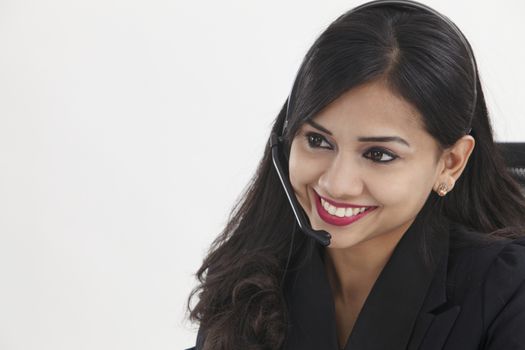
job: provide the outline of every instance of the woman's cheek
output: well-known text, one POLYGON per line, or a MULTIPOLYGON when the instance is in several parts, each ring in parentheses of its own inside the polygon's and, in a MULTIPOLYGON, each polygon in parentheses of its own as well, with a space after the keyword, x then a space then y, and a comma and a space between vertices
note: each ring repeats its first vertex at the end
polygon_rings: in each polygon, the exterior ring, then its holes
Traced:
POLYGON ((367 187, 372 196, 382 205, 396 204, 397 203, 408 200, 417 192, 417 187, 419 184, 419 180, 415 179, 411 176, 398 171, 383 170, 378 174, 369 174, 366 178, 367 187))
POLYGON ((297 198, 301 205, 305 208, 307 201, 306 185, 308 182, 311 175, 307 165, 308 164, 304 162, 304 158, 298 157, 297 153, 292 152, 290 157, 289 166, 290 181, 293 189, 297 198))

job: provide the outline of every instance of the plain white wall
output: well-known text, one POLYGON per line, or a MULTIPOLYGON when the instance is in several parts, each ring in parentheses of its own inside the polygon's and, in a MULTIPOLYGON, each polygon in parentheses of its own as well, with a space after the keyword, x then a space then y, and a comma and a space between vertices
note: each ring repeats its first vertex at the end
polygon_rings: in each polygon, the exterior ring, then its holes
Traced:
MULTIPOLYGON (((213 238, 222 230, 233 204, 250 179, 265 147, 271 124, 285 100, 304 53, 324 28, 341 13, 365 1, 258 1, 236 0, 219 1, 119 0, 0 0, 0 348, 4 350, 137 349, 181 349, 194 344, 196 328, 184 320, 184 302, 195 283, 193 276, 213 238)), ((498 141, 525 141, 525 73, 524 22, 525 2, 517 0, 494 2, 439 0, 425 2, 448 16, 462 29, 474 48, 498 141)))

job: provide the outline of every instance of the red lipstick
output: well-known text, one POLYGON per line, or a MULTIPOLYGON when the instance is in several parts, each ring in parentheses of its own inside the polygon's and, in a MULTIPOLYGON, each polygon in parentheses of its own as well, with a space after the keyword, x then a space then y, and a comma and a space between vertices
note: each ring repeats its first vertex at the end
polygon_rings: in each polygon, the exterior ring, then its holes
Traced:
POLYGON ((314 191, 316 198, 316 206, 319 216, 326 222, 333 225, 339 226, 343 226, 348 225, 364 217, 377 208, 377 207, 364 206, 345 204, 339 203, 323 198, 325 200, 331 204, 337 207, 345 208, 352 207, 369 207, 365 211, 356 215, 349 217, 338 217, 327 212, 322 205, 320 196, 314 191))

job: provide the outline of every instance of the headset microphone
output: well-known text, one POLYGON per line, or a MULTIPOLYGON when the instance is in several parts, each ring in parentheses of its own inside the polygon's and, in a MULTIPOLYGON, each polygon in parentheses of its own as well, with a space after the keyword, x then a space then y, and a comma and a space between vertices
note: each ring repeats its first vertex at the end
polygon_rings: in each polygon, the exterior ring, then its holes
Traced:
POLYGON ((300 228, 305 234, 313 238, 321 244, 321 245, 326 246, 330 244, 331 235, 327 232, 323 230, 314 230, 307 221, 300 205, 295 195, 287 174, 281 164, 281 160, 279 158, 279 154, 282 152, 281 147, 281 140, 275 132, 271 134, 270 143, 273 163, 282 184, 300 228))

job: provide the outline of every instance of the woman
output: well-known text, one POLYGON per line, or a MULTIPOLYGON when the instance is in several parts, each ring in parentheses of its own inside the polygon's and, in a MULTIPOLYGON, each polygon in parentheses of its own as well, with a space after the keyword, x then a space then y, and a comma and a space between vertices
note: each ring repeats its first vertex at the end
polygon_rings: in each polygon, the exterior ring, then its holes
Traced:
POLYGON ((200 283, 192 293, 200 298, 191 310, 190 319, 201 322, 195 349, 525 349, 525 201, 516 182, 509 176, 495 142, 475 62, 469 43, 453 23, 430 8, 413 1, 373 1, 352 10, 337 18, 319 37, 305 56, 288 99, 275 122, 270 141, 252 182, 233 211, 223 232, 215 241, 197 274, 200 283))

